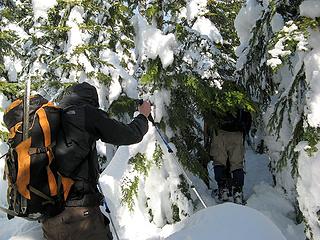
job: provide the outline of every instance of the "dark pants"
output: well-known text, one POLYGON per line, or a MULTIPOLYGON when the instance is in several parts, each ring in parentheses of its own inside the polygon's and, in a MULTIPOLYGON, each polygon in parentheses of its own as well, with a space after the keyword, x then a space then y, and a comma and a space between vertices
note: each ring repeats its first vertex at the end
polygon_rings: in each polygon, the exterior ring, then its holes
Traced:
POLYGON ((232 186, 241 190, 244 184, 244 173, 243 169, 237 169, 231 172, 231 174, 230 175, 230 170, 225 166, 224 166, 219 165, 214 167, 215 179, 217 183, 219 188, 229 188, 232 186))
POLYGON ((43 234, 45 239, 52 240, 113 240, 112 234, 109 227, 109 222, 107 218, 102 214, 99 207, 66 207, 64 211, 56 216, 45 220, 42 223, 43 234))

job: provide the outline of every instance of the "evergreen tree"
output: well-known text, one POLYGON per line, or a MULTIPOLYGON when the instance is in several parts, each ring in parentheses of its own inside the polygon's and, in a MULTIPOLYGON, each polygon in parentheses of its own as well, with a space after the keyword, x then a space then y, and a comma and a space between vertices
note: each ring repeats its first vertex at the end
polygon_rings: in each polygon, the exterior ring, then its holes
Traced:
POLYGON ((261 127, 268 146, 271 159, 271 168, 275 178, 276 185, 282 187, 291 201, 296 205, 298 217, 301 210, 303 218, 299 217, 298 221, 305 220, 307 235, 310 239, 319 239, 319 233, 316 212, 312 209, 316 203, 312 202, 306 203, 303 195, 305 190, 302 186, 309 176, 301 175, 299 170, 303 170, 308 158, 312 159, 318 152, 317 144, 319 143, 319 127, 310 122, 310 115, 314 114, 310 108, 312 99, 307 96, 313 91, 314 85, 308 75, 314 62, 307 61, 308 55, 313 54, 312 36, 318 32, 319 20, 300 15, 302 1, 272 1, 268 2, 258 1, 247 1, 242 10, 249 6, 257 12, 252 11, 252 16, 248 13, 240 12, 238 17, 243 17, 246 13, 249 18, 256 14, 252 28, 246 33, 250 36, 248 40, 243 40, 238 50, 238 78, 242 80, 251 94, 262 107, 261 116, 265 123, 261 127), (305 149, 299 147, 305 143, 305 149), (291 173, 291 179, 287 176, 291 173))

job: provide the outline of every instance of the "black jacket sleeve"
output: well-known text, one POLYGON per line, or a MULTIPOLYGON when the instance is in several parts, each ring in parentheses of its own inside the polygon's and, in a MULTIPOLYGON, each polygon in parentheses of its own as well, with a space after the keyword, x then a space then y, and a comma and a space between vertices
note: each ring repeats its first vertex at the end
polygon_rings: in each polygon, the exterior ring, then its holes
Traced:
POLYGON ((85 114, 86 120, 85 122, 86 130, 97 139, 100 139, 104 142, 116 145, 128 145, 140 142, 148 130, 148 120, 144 115, 140 114, 136 117, 134 119, 131 123, 127 124, 122 123, 118 121, 111 119, 107 116, 107 113, 99 109, 93 107, 87 106, 85 110, 85 114))

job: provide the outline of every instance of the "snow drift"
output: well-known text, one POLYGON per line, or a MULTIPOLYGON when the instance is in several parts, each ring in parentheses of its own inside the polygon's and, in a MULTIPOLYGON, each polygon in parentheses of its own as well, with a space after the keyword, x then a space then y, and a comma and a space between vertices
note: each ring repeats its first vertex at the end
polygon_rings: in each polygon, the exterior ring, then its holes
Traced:
POLYGON ((183 222, 176 224, 177 227, 181 227, 184 228, 165 239, 169 240, 213 240, 211 239, 228 240, 234 239, 241 240, 284 240, 286 239, 278 228, 266 217, 258 211, 248 207, 234 204, 232 203, 226 203, 224 204, 216 205, 200 211, 194 214, 191 218, 187 219, 183 222))

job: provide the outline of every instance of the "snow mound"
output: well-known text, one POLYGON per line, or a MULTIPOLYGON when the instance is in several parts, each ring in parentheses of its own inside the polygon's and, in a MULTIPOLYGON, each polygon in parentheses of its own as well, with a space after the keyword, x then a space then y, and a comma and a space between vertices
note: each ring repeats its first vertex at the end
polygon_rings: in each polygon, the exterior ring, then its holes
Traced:
POLYGON ((214 239, 225 240, 230 240, 234 239, 241 240, 286 240, 279 229, 266 217, 255 209, 231 203, 226 203, 207 208, 200 211, 191 216, 191 217, 176 225, 176 227, 181 229, 165 239, 168 240, 210 240, 214 239))

